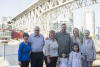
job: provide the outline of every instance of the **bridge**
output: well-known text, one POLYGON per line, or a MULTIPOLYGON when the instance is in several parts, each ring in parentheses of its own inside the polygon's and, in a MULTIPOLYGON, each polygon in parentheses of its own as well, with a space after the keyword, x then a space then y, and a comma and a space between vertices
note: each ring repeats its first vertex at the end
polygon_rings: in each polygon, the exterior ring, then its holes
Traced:
MULTIPOLYGON (((90 6, 100 3, 100 0, 38 0, 38 1, 34 3, 27 8, 12 19, 9 23, 12 27, 13 30, 23 31, 31 33, 32 32, 33 32, 34 25, 35 27, 36 25, 40 26, 42 34, 45 34, 45 36, 48 36, 48 31, 52 29, 56 31, 59 31, 60 30, 60 26, 62 23, 66 23, 67 25, 67 30, 70 34, 71 33, 73 28, 74 28, 73 21, 73 13, 72 11, 82 8, 89 6, 90 6)), ((17 59, 18 46, 19 42, 18 43, 14 42, 13 43, 15 44, 8 43, 8 45, 5 45, 5 61, 3 61, 3 51, 4 45, 0 45, 0 50, 1 48, 0 55, 0 66, 3 67, 19 67, 17 59)), ((100 46, 100 41, 99 43, 95 43, 96 45, 97 56, 97 60, 94 62, 93 66, 100 67, 100 48, 99 50, 100 46)))
POLYGON ((96 4, 100 2, 99 0, 39 0, 33 4, 29 7, 27 8, 11 20, 12 23, 11 23, 13 27, 12 28, 16 30, 23 30, 28 32, 32 32, 33 31, 33 27, 37 25, 40 26, 41 29, 43 34, 47 35, 49 30, 51 29, 55 29, 57 32, 59 29, 59 25, 63 23, 66 23, 68 26, 68 28, 67 28, 69 32, 71 32, 73 28, 73 15, 72 11, 77 9, 82 8, 96 4))

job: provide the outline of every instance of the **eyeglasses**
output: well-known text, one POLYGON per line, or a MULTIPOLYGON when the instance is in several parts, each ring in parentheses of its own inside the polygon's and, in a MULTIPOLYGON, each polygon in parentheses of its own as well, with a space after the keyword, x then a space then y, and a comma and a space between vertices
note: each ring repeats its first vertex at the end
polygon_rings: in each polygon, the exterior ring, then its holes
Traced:
POLYGON ((34 31, 38 31, 40 30, 36 30, 34 31))

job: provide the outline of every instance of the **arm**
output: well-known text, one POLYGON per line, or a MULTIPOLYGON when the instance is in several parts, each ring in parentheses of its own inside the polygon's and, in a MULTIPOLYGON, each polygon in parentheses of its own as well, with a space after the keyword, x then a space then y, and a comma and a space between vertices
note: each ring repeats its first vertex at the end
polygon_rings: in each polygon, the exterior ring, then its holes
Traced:
POLYGON ((18 61, 21 62, 22 54, 22 42, 19 46, 18 53, 18 61))
POLYGON ((84 55, 80 52, 81 56, 81 60, 84 60, 85 59, 84 55))
POLYGON ((69 56, 69 62, 68 63, 69 67, 71 67, 72 63, 72 57, 73 59, 72 53, 72 51, 69 56))
POLYGON ((45 44, 45 40, 43 36, 43 47, 45 44))
POLYGON ((46 56, 49 56, 50 54, 50 46, 48 41, 46 39, 45 44, 45 50, 46 56))
POLYGON ((92 41, 92 45, 93 51, 93 60, 96 60, 96 51, 93 39, 92 41))
POLYGON ((61 61, 61 58, 58 58, 57 63, 57 65, 59 65, 61 61))
POLYGON ((47 57, 47 62, 50 63, 51 62, 50 59, 50 48, 49 41, 46 41, 45 44, 45 53, 47 54, 45 54, 47 57))
POLYGON ((58 33, 56 33, 55 37, 56 41, 58 37, 58 33))
POLYGON ((70 40, 70 53, 72 51, 73 41, 71 37, 70 38, 69 42, 70 40))

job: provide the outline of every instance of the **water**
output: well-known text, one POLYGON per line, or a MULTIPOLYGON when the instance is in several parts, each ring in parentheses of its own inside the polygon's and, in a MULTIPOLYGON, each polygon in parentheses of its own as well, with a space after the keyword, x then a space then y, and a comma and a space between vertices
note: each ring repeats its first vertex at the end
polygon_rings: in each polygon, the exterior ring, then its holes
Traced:
MULTIPOLYGON (((9 65, 13 66, 18 65, 18 59, 17 61, 18 57, 17 59, 18 51, 18 45, 5 45, 5 59, 9 64, 9 65)), ((4 45, 0 45, 0 57, 3 57, 4 53, 4 45)))

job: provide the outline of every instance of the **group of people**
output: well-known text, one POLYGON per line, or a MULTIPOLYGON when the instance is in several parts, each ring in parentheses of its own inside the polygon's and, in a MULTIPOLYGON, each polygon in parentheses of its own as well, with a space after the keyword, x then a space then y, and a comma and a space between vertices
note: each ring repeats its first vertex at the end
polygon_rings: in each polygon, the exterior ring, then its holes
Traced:
POLYGON ((54 30, 50 30, 49 35, 45 40, 43 36, 40 32, 40 29, 37 25, 34 29, 34 33, 32 33, 29 37, 28 33, 24 33, 23 36, 24 41, 20 43, 18 51, 18 57, 19 65, 22 67, 29 67, 29 62, 31 63, 31 67, 43 67, 43 61, 45 61, 46 67, 57 67, 55 66, 60 67, 92 67, 92 64, 95 59, 96 61, 96 51, 95 47, 94 42, 91 37, 89 37, 90 34, 89 30, 85 30, 84 35, 85 36, 80 35, 79 30, 78 28, 74 28, 73 32, 73 36, 71 37, 66 31, 66 24, 62 24, 61 27, 61 31, 56 33, 54 30))

